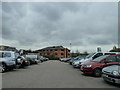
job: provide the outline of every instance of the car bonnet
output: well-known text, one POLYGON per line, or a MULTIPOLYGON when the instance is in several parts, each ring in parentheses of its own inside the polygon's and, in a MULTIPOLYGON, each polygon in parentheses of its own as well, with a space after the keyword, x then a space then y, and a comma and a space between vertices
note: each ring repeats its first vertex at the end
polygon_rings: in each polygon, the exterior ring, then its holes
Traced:
POLYGON ((111 72, 115 70, 120 70, 120 66, 118 65, 114 65, 110 66, 103 68, 103 71, 106 71, 111 72))

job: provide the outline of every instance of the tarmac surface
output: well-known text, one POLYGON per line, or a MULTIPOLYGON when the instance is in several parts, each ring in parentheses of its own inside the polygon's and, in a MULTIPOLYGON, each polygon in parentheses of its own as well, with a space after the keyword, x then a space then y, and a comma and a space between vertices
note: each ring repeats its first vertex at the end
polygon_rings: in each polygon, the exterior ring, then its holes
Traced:
POLYGON ((101 78, 99 78, 91 76, 87 76, 83 75, 81 71, 78 69, 73 68, 72 66, 67 63, 58 61, 56 60, 51 60, 35 65, 33 65, 29 66, 24 69, 16 69, 12 71, 7 72, 2 74, 2 88, 118 88, 117 86, 110 83, 104 82, 105 81, 101 78))

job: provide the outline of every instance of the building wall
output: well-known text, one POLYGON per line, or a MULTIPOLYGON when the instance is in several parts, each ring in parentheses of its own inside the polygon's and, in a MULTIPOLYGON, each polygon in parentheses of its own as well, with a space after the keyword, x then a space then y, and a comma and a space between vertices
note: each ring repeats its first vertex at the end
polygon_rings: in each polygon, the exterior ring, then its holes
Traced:
POLYGON ((58 58, 69 58, 70 56, 70 50, 66 48, 49 48, 51 47, 39 50, 40 55, 45 56, 54 56, 58 58))

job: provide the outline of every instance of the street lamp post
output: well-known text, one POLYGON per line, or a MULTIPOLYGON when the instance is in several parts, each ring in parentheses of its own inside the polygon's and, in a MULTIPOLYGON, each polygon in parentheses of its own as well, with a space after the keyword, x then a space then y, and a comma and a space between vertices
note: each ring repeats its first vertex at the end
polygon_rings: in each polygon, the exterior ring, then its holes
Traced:
POLYGON ((72 52, 71 47, 72 43, 70 43, 70 57, 72 57, 71 52, 72 52))

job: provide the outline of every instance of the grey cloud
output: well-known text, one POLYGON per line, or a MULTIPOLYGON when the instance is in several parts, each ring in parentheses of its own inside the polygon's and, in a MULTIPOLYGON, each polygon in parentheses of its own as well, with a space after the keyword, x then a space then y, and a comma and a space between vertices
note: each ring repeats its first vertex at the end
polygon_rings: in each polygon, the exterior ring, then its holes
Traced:
POLYGON ((33 46, 31 47, 39 46, 43 47, 46 46, 46 43, 49 43, 49 45, 62 45, 69 46, 69 43, 73 43, 74 46, 95 45, 109 45, 117 42, 117 18, 117 3, 69 3, 41 3, 24 3, 26 2, 20 3, 12 3, 8 2, 10 3, 3 3, 2 5, 3 19, 2 24, 3 22, 3 29, 2 27, 3 33, 3 39, 12 40, 16 40, 19 42, 19 46, 33 46))

